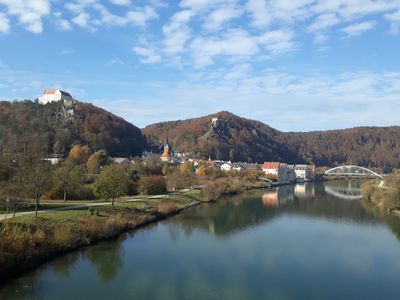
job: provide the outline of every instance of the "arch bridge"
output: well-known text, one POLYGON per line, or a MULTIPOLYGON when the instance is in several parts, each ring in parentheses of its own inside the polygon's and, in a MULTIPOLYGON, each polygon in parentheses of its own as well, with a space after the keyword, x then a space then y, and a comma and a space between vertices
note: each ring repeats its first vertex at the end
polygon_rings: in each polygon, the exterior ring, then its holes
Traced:
POLYGON ((326 171, 325 170, 324 176, 335 176, 354 177, 375 177, 383 180, 383 176, 369 169, 362 167, 354 165, 345 165, 343 166, 339 166, 326 171))

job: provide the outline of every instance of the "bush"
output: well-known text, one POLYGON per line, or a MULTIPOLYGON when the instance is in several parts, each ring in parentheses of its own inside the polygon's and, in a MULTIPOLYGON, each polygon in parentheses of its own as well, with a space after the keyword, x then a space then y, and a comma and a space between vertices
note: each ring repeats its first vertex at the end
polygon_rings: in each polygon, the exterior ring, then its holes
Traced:
POLYGON ((145 177, 139 180, 139 190, 141 194, 149 195, 153 195, 162 194, 166 192, 167 188, 165 180, 163 176, 148 176, 150 177, 145 177))
POLYGON ((157 209, 159 214, 168 215, 177 211, 177 207, 175 203, 168 201, 163 202, 159 203, 157 209))
POLYGON ((59 225, 54 228, 53 239, 55 245, 59 248, 66 248, 72 244, 73 244, 74 240, 75 240, 72 228, 69 226, 59 225))

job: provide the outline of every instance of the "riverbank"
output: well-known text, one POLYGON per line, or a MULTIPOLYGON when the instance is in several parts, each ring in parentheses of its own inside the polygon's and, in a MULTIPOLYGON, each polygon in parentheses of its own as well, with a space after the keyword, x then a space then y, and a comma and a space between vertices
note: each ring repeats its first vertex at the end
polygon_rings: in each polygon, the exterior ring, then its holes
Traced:
POLYGON ((161 220, 178 213, 183 210, 204 202, 200 191, 189 191, 189 192, 166 196, 162 198, 131 202, 116 203, 114 210, 111 206, 92 207, 66 211, 47 212, 36 218, 32 215, 23 216, 13 219, 0 221, 0 284, 22 273, 30 270, 47 261, 76 249, 95 244, 102 241, 114 238, 127 231, 136 229, 147 224, 161 220))
POLYGON ((162 220, 179 212, 202 203, 215 201, 224 196, 233 195, 248 190, 274 187, 279 184, 273 185, 263 183, 224 178, 224 180, 216 180, 205 185, 202 190, 190 190, 184 193, 170 194, 159 197, 154 196, 145 200, 137 199, 131 202, 125 201, 116 202, 114 210, 110 205, 103 205, 78 208, 72 210, 45 212, 37 218, 32 214, 6 220, 0 220, 0 285, 5 282, 54 258, 83 247, 92 245, 102 241, 114 238, 125 232, 162 220))
POLYGON ((362 193, 365 198, 376 207, 381 210, 393 216, 400 218, 400 176, 387 176, 384 181, 372 181, 365 183, 362 187, 362 193))

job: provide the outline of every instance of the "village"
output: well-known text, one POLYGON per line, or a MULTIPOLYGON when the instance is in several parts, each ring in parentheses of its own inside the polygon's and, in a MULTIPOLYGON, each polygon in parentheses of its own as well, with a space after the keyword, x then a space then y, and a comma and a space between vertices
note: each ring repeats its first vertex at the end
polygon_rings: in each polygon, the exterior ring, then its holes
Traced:
MULTIPOLYGON (((162 147, 162 151, 157 152, 153 150, 144 151, 142 156, 139 160, 126 157, 110 157, 114 162, 126 168, 128 168, 138 163, 146 163, 148 156, 154 156, 159 155, 160 162, 173 166, 178 166, 182 164, 189 163, 193 165, 197 173, 203 167, 210 169, 219 169, 225 172, 238 172, 242 170, 256 170, 264 172, 260 180, 281 184, 287 183, 304 182, 313 180, 315 175, 315 166, 303 164, 290 164, 283 162, 266 161, 262 164, 245 162, 238 162, 219 160, 214 160, 210 157, 206 159, 195 158, 191 153, 186 153, 174 152, 167 138, 162 147)), ((70 93, 57 89, 46 89, 42 96, 38 97, 38 102, 43 105, 53 102, 63 101, 63 106, 62 113, 64 117, 72 118, 74 114, 73 106, 76 101, 70 93)), ((56 155, 53 157, 44 158, 53 164, 57 164, 62 161, 62 157, 56 155)), ((214 117, 210 121, 210 126, 215 126, 220 120, 214 117)))

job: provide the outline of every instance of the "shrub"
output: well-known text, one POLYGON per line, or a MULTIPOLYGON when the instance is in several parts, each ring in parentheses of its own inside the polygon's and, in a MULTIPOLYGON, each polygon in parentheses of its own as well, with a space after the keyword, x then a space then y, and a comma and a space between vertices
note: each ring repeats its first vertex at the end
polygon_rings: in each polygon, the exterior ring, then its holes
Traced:
POLYGON ((166 192, 166 184, 165 180, 163 176, 148 176, 150 177, 145 177, 140 180, 139 185, 139 190, 141 194, 152 195, 162 194, 166 192))
POLYGON ((71 227, 63 225, 59 225, 54 228, 53 239, 54 244, 59 248, 66 248, 71 245, 74 241, 75 240, 73 231, 71 227))
POLYGON ((167 215, 177 211, 177 207, 175 203, 169 201, 165 201, 158 204, 157 210, 159 214, 167 215))

